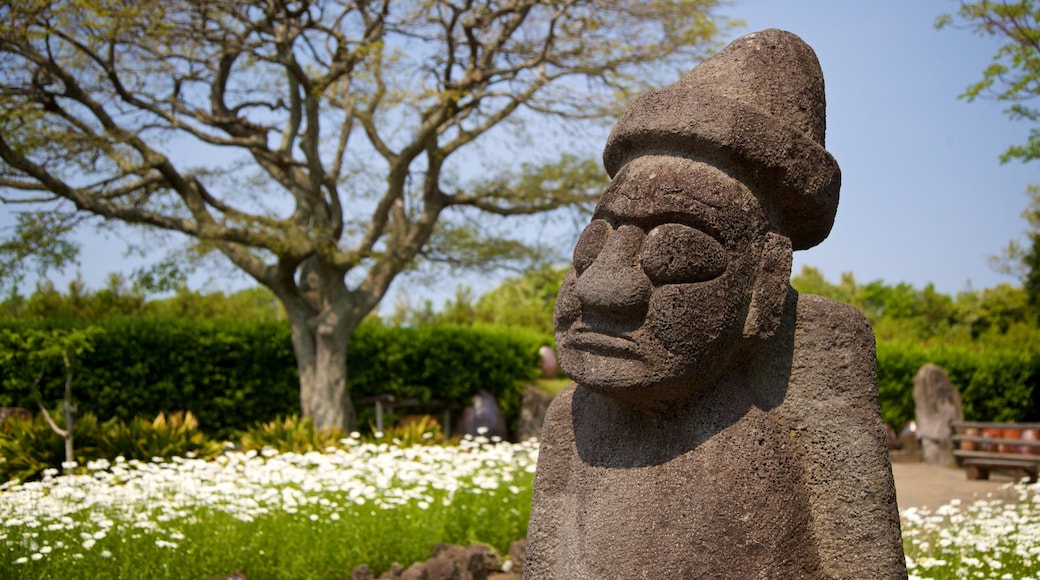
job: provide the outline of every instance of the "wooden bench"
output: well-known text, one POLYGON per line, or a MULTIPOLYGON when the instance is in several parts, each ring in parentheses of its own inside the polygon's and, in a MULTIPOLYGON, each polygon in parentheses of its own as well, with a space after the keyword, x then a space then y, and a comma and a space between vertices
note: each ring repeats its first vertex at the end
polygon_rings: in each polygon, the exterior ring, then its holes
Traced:
POLYGON ((1012 472, 1018 477, 1027 477, 1030 482, 1036 482, 1040 468, 1040 423, 1002 423, 955 421, 951 423, 954 430, 953 439, 955 446, 953 453, 961 467, 965 468, 968 479, 988 479, 991 471, 995 470, 1012 472))

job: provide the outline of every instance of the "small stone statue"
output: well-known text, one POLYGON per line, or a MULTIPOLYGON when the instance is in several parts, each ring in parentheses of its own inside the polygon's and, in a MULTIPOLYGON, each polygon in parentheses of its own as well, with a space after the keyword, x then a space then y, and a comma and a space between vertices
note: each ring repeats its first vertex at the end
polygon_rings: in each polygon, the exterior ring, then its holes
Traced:
POLYGON ((944 466, 953 466, 957 462, 953 452, 954 446, 952 421, 963 420, 962 400, 958 390, 942 368, 932 363, 926 363, 913 378, 913 397, 915 405, 916 435, 920 440, 923 462, 944 466))
POLYGON ((866 320, 852 307, 813 295, 800 295, 789 286, 792 250, 813 247, 829 234, 837 207, 841 172, 824 146, 825 108, 822 72, 812 49, 792 33, 770 30, 744 36, 695 68, 674 86, 640 96, 628 107, 607 142, 603 160, 612 180, 574 251, 574 266, 561 288, 554 318, 562 370, 576 382, 551 404, 543 429, 524 573, 526 579, 675 578, 906 578, 893 481, 877 399, 873 334, 866 320))

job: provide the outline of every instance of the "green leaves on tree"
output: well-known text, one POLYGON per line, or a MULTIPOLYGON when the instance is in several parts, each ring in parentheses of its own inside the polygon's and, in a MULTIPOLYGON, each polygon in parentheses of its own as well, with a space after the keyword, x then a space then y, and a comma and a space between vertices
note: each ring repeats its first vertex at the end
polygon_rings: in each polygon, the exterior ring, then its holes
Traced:
MULTIPOLYGON (((941 29, 946 27, 965 28, 980 36, 995 37, 1004 42, 992 57, 991 64, 984 69, 980 80, 968 86, 961 97, 969 101, 986 97, 1009 105, 1005 111, 1010 119, 1036 125, 1040 118, 1040 110, 1031 104, 1040 94, 1040 2, 1033 0, 1003 1, 982 0, 975 2, 961 1, 957 13, 943 15, 937 18, 936 27, 941 29)), ((1011 145, 1001 156, 1002 163, 1012 160, 1030 161, 1040 157, 1040 127, 1032 127, 1026 143, 1011 145)))

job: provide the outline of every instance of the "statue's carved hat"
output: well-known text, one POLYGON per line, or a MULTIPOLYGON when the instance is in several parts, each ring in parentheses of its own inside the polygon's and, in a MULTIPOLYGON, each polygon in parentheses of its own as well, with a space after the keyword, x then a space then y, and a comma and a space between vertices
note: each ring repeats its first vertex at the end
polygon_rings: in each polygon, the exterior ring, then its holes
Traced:
POLYGON ((823 75, 814 51, 795 34, 772 29, 746 35, 694 68, 675 85, 640 96, 630 104, 611 133, 604 152, 604 164, 611 178, 630 160, 645 154, 670 154, 706 160, 725 169, 749 186, 761 200, 776 230, 790 238, 794 249, 808 249, 826 238, 834 222, 840 187, 840 171, 836 161, 825 149, 825 100, 823 75))

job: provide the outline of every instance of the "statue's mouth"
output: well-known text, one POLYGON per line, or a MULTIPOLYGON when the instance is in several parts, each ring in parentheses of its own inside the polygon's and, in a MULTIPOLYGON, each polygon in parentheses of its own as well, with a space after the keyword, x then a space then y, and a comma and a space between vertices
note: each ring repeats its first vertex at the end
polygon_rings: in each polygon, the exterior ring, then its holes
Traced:
POLYGON ((595 331, 585 326, 575 326, 563 341, 562 347, 585 351, 593 354, 610 357, 630 359, 643 359, 641 350, 635 340, 626 334, 618 335, 607 334, 595 331))

